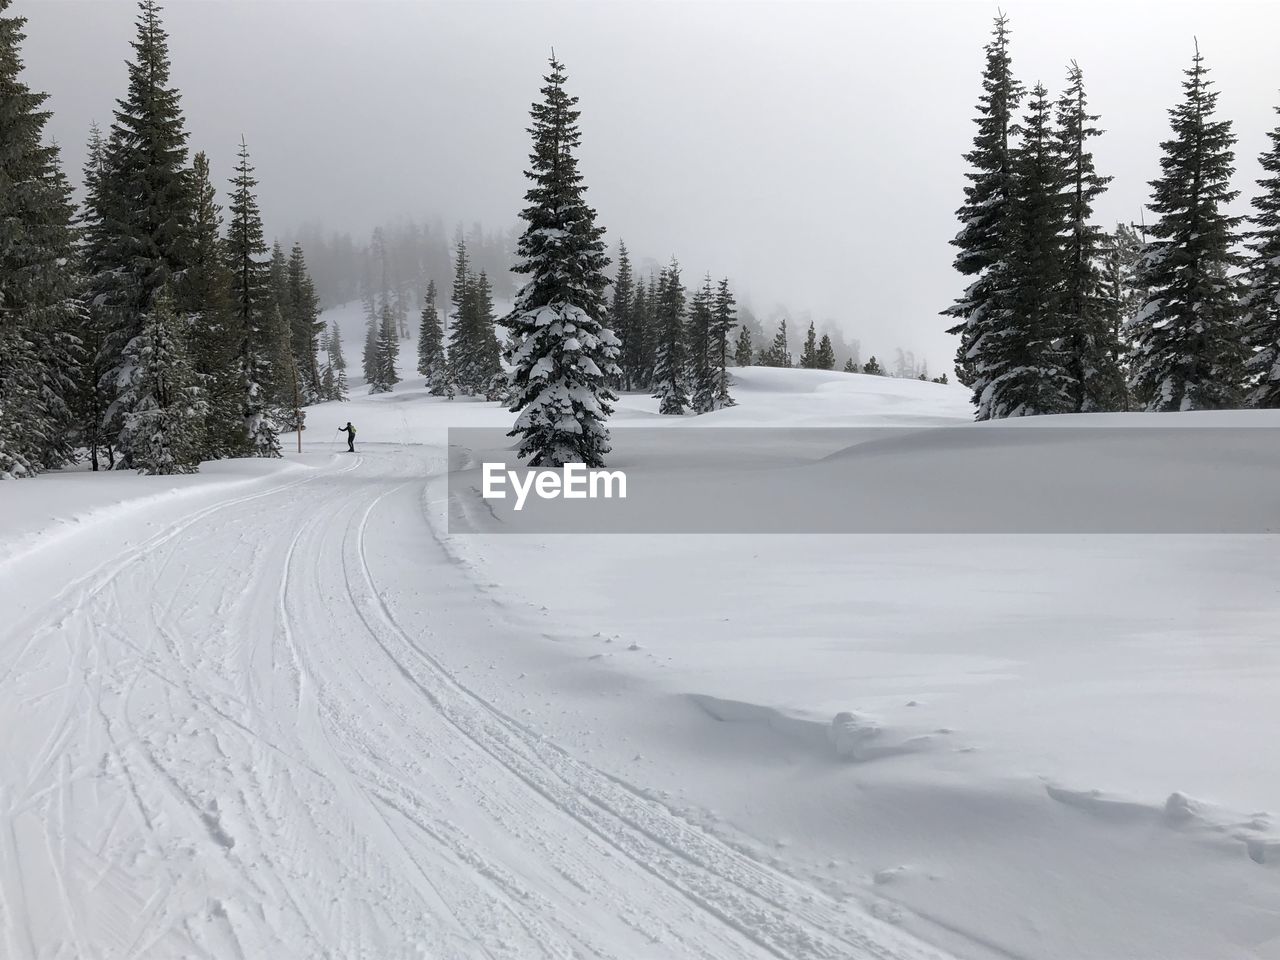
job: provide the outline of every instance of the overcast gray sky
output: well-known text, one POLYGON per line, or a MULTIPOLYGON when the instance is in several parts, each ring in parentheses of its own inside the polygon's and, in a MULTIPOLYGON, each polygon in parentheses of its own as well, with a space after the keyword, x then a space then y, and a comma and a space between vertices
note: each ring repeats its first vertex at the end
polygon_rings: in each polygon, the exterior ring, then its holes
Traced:
MULTIPOLYGON (((257 164, 269 233, 285 233, 306 220, 359 233, 402 214, 510 226, 521 208, 528 110, 553 44, 583 109, 582 168, 608 239, 659 259, 677 254, 690 276, 728 274, 763 313, 778 303, 837 321, 870 352, 886 355, 899 345, 927 357, 932 370, 949 369, 954 346, 937 314, 964 285, 950 269, 951 250, 983 54, 996 4, 963 2, 523 2, 395 0, 167 0, 165 16, 193 149, 206 149, 224 183, 243 133, 257 164)), ((1095 142, 1099 169, 1116 178, 1098 210, 1102 223, 1137 219, 1168 131, 1167 119, 1197 35, 1221 94, 1220 110, 1235 121, 1241 210, 1260 172, 1257 161, 1280 100, 1280 2, 1009 2, 1015 70, 1028 85, 1042 79, 1056 95, 1070 59, 1079 60, 1106 135, 1095 142)), ((16 0, 12 11, 28 17, 27 80, 52 95, 52 128, 77 178, 89 123, 109 125, 114 99, 123 94, 135 5, 131 0, 16 0)))

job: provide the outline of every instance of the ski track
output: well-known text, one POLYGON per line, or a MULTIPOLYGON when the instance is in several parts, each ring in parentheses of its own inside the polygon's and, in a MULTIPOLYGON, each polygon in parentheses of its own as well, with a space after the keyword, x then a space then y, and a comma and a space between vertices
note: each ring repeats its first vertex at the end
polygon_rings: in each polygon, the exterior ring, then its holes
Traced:
POLYGON ((368 453, 269 489, 207 507, 161 529, 51 597, 36 616, 0 633, 0 727, 10 748, 0 753, 0 955, 7 958, 298 957, 369 958, 703 958, 926 960, 942 953, 711 836, 632 784, 602 773, 479 695, 446 668, 438 655, 452 640, 505 628, 428 527, 420 496, 429 472, 444 469, 443 457, 425 447, 368 453), (428 636, 410 636, 375 578, 370 527, 412 546, 397 556, 427 589, 432 623, 428 636))

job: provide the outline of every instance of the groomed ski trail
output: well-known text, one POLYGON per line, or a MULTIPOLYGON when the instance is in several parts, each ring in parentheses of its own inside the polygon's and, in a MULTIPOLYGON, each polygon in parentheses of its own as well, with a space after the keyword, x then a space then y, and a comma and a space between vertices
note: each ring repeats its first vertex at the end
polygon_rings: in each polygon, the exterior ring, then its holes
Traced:
POLYGON ((444 461, 428 447, 373 449, 248 496, 232 498, 176 521, 49 598, 36 618, 0 630, 0 955, 11 958, 273 957, 394 958, 737 958, 941 960, 941 952, 723 843, 630 784, 608 776, 472 691, 436 654, 503 623, 430 532, 422 507, 423 484, 444 461), (375 575, 394 566, 419 586, 429 630, 416 636, 400 624, 395 599, 375 575))

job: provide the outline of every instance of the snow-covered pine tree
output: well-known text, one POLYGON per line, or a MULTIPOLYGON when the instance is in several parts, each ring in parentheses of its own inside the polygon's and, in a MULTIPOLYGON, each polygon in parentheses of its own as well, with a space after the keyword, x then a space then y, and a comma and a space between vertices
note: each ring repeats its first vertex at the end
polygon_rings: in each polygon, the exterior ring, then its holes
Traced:
POLYGON ((965 201, 957 213, 962 228, 951 243, 959 249, 953 264, 962 275, 975 278, 958 300, 943 313, 958 320, 947 332, 961 337, 956 356, 956 373, 961 382, 974 388, 974 401, 977 405, 989 381, 980 369, 988 326, 1002 317, 1002 299, 1006 285, 1001 267, 1013 244, 1010 207, 1012 199, 1011 140, 1015 132, 1015 115, 1025 90, 1012 74, 1007 17, 1002 12, 996 16, 992 39, 985 48, 986 59, 973 149, 963 157, 972 169, 966 174, 965 201))
POLYGON ((660 402, 659 413, 665 415, 683 415, 689 404, 685 383, 687 365, 685 327, 685 293, 682 283, 679 264, 673 257, 670 265, 661 272, 658 279, 656 312, 654 318, 654 329, 656 336, 656 351, 653 384, 654 395, 660 402))
POLYGON ((327 332, 321 336, 321 346, 325 359, 320 365, 321 371, 320 378, 320 393, 322 402, 341 398, 337 396, 338 390, 336 373, 329 361, 329 335, 327 332))
POLYGON ((519 414, 509 435, 520 437, 519 454, 535 466, 559 466, 571 462, 599 468, 610 449, 607 422, 615 397, 607 384, 620 373, 616 363, 621 344, 605 323, 608 311, 603 294, 608 285, 602 228, 595 224, 595 211, 586 203, 576 155, 580 142, 577 99, 566 92, 564 66, 552 56, 541 99, 531 107, 533 146, 526 177, 532 181, 521 216, 526 225, 518 244, 520 260, 514 270, 528 277, 505 324, 511 337, 507 359, 510 364, 511 411, 519 414))
POLYGON ((116 395, 113 383, 108 390, 105 344, 111 332, 112 321, 107 304, 115 280, 109 273, 115 268, 108 256, 111 235, 107 217, 110 199, 105 192, 108 188, 105 166, 106 141, 95 123, 89 135, 84 173, 84 197, 80 221, 80 260, 85 279, 82 288, 84 311, 79 336, 82 348, 75 404, 75 415, 79 424, 78 433, 93 471, 114 466, 116 434, 105 429, 108 409, 116 395))
POLYGON ((812 320, 809 325, 799 361, 799 366, 803 369, 814 369, 818 367, 818 348, 815 327, 812 320))
POLYGON ((422 312, 418 343, 418 372, 426 378, 426 386, 432 396, 443 396, 448 394, 449 388, 447 365, 444 350, 443 333, 436 305, 437 289, 434 279, 429 281, 422 312))
POLYGON ((202 394, 204 418, 199 424, 198 460, 240 456, 247 452, 243 426, 244 382, 239 368, 238 343, 233 326, 227 252, 221 235, 222 218, 205 153, 197 153, 193 161, 193 207, 189 264, 181 279, 182 299, 193 307, 188 322, 188 341, 193 382, 202 394))
POLYGON ((499 343, 495 327, 496 322, 491 283, 486 272, 482 270, 472 286, 472 320, 474 327, 475 353, 475 368, 472 375, 476 393, 491 401, 498 401, 508 406, 512 397, 509 378, 502 365, 503 348, 499 343))
POLYGON ((635 288, 631 263, 625 243, 619 240, 617 273, 612 285, 612 297, 609 314, 611 328, 622 344, 619 362, 620 373, 615 386, 623 390, 634 390, 635 376, 635 358, 637 345, 632 327, 637 314, 635 288))
POLYGON ((326 343, 327 365, 332 384, 327 400, 345 401, 348 397, 348 389, 346 373, 347 366, 343 352, 340 333, 336 320, 331 323, 326 343))
POLYGON ((786 318, 782 317, 779 323, 779 328, 769 348, 761 354, 759 362, 761 366, 780 368, 789 368, 793 366, 793 359, 790 351, 786 318))
POLYGON ((370 393, 374 394, 390 392, 399 381, 396 365, 398 360, 399 346, 398 325, 393 306, 387 301, 382 307, 375 352, 374 375, 370 383, 370 393))
MULTIPOLYGON (((113 323, 103 347, 106 387, 116 398, 130 387, 124 352, 126 345, 138 335, 160 289, 173 283, 188 266, 192 200, 190 171, 187 167, 187 139, 178 90, 171 85, 168 43, 157 0, 140 0, 133 59, 128 64, 128 91, 118 102, 105 154, 103 194, 112 204, 105 219, 111 233, 105 254, 113 268, 100 276, 109 277, 113 287, 100 298, 113 323)), ((121 430, 128 408, 115 401, 108 410, 108 430, 121 430)), ((179 317, 190 312, 180 289, 172 289, 179 317)))
POLYGON ((33 91, 20 79, 23 68, 20 51, 25 18, 7 15, 9 1, 0 0, 0 281, 0 478, 25 477, 71 460, 75 423, 68 400, 75 394, 80 357, 78 340, 70 332, 82 323, 83 311, 75 268, 73 225, 74 210, 68 184, 61 172, 58 150, 42 141, 48 113, 41 109, 47 95, 33 91))
POLYGON ((750 366, 755 362, 751 331, 746 325, 741 325, 734 349, 734 361, 736 366, 743 367, 750 366))
POLYGON ((127 409, 121 443, 129 452, 131 465, 143 474, 167 475, 197 472, 199 465, 199 449, 205 402, 191 366, 186 343, 186 334, 175 314, 173 300, 165 289, 158 294, 140 334, 126 348, 126 360, 130 374, 127 409))
POLYGON ((271 299, 280 309, 283 316, 286 312, 289 300, 288 281, 288 262, 281 243, 277 240, 271 245, 271 254, 268 271, 268 284, 271 299))
POLYGON ((884 371, 873 354, 863 367, 862 373, 870 375, 883 376, 884 371))
POLYGON ((260 213, 254 189, 257 184, 246 145, 242 140, 235 176, 231 181, 230 221, 226 246, 231 274, 232 310, 231 324, 238 349, 239 372, 242 379, 241 408, 242 424, 249 452, 258 457, 279 457, 277 384, 271 361, 279 353, 280 333, 275 321, 277 312, 270 284, 270 270, 260 213))
MULTIPOLYGON (((730 289, 728 278, 722 278, 718 285, 713 305, 712 338, 712 352, 715 371, 715 386, 714 409, 736 405, 729 391, 730 378, 727 370, 730 355, 729 342, 731 331, 737 324, 736 302, 730 289)), ((749 357, 750 343, 748 338, 746 349, 749 357)))
POLYGON ((473 279, 465 239, 459 230, 455 245, 454 274, 450 299, 451 307, 447 314, 446 324, 448 335, 448 345, 446 363, 448 385, 446 391, 451 398, 459 389, 459 379, 466 376, 471 366, 473 349, 471 341, 471 299, 469 287, 473 279))
POLYGON ((320 314, 319 302, 301 244, 296 242, 291 249, 286 268, 286 302, 283 306, 284 318, 290 334, 290 346, 299 377, 303 403, 308 404, 323 400, 319 359, 321 337, 325 329, 325 324, 320 314))
POLYGON ((836 361, 834 348, 829 334, 824 333, 819 343, 816 353, 816 369, 830 370, 834 368, 836 361))
POLYGON ((1138 403, 1152 412, 1236 407, 1242 398, 1245 355, 1234 271, 1241 259, 1233 250, 1235 229, 1243 219, 1225 211, 1239 193, 1231 188, 1233 164, 1231 121, 1214 119, 1217 96, 1197 45, 1191 68, 1185 71, 1184 100, 1169 111, 1174 138, 1162 143, 1161 176, 1150 184, 1154 190, 1150 207, 1161 219, 1149 229, 1156 239, 1149 243, 1139 266, 1138 283, 1148 290, 1144 304, 1132 325, 1131 385, 1138 403))
POLYGON ((1102 132, 1093 126, 1098 117, 1088 111, 1082 71, 1074 60, 1068 70, 1068 86, 1056 107, 1055 146, 1065 183, 1067 230, 1062 242, 1062 318, 1065 328, 1063 347, 1071 381, 1071 408, 1078 412, 1114 411, 1125 408, 1127 389, 1117 358, 1121 350, 1113 327, 1108 321, 1099 265, 1107 241, 1104 232, 1092 223, 1094 201, 1103 194, 1112 178, 1098 175, 1088 141, 1102 132))
POLYGON ((844 373, 855 373, 859 372, 857 366, 852 357, 851 357, 846 360, 843 370, 844 373))
POLYGON ((1245 321, 1244 326, 1249 345, 1255 352, 1248 362, 1248 372, 1252 379, 1248 402, 1251 407, 1280 408, 1280 126, 1269 132, 1270 146, 1260 157, 1260 164, 1267 176, 1257 182, 1262 191, 1251 200, 1255 212, 1251 218, 1251 229, 1246 246, 1249 252, 1248 289, 1244 304, 1245 321))
POLYGON ((301 432, 305 427, 305 398, 302 377, 292 353, 290 327, 279 303, 272 301, 268 308, 269 339, 274 348, 268 364, 274 387, 274 416, 278 429, 301 432))
POLYGON ((1061 347, 1065 327, 1062 314, 1062 238, 1065 231, 1065 203, 1063 170, 1059 153, 1055 152, 1051 127, 1051 105, 1043 85, 1037 84, 1030 97, 1021 141, 1012 157, 1013 200, 1009 208, 1013 243, 1005 255, 1004 272, 1007 283, 999 313, 990 312, 973 368, 984 388, 978 398, 977 419, 982 420, 1066 412, 1072 409, 1070 377, 1061 347))
POLYGON ((375 313, 366 317, 365 324, 365 334, 362 355, 362 373, 367 384, 372 384, 377 376, 377 348, 380 320, 375 307, 375 313))
POLYGON ((1100 262, 1100 288, 1101 308, 1107 328, 1107 341, 1112 352, 1111 362, 1120 373, 1122 390, 1118 398, 1118 410, 1131 410, 1132 398, 1129 388, 1128 363, 1130 350, 1125 337, 1144 297, 1135 284, 1136 268, 1144 247, 1132 227, 1118 223, 1114 232, 1104 234, 1100 262))
POLYGON ((695 414, 703 414, 714 410, 718 379, 712 356, 712 327, 714 320, 714 297, 710 275, 704 277, 704 284, 696 290, 692 296, 686 330, 687 344, 686 348, 688 369, 687 377, 690 390, 690 406, 695 414))
POLYGON ((33 91, 22 80, 23 18, 8 14, 9 1, 0 2, 0 478, 29 476, 72 460, 77 423, 68 402, 76 394, 81 354, 74 332, 82 323, 84 313, 74 247, 74 208, 67 179, 61 172, 58 148, 44 143, 44 128, 50 113, 42 109, 47 95, 33 91))
POLYGON ((645 391, 652 389, 656 359, 656 340, 655 325, 657 294, 656 276, 650 275, 648 281, 637 281, 633 298, 630 325, 631 338, 630 345, 623 344, 623 358, 631 377, 631 389, 645 391))

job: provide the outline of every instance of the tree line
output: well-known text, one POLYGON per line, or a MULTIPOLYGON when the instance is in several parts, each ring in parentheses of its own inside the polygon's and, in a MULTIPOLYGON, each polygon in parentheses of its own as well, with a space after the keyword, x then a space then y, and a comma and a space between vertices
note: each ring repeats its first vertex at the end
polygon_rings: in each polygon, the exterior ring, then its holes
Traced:
POLYGON ((982 89, 960 220, 955 268, 972 282, 945 314, 956 320, 948 332, 959 336, 955 373, 972 390, 977 419, 1077 412, 1132 410, 1163 411, 1280 406, 1280 128, 1272 132, 1250 218, 1231 216, 1226 207, 1236 199, 1232 123, 1216 115, 1217 97, 1198 45, 1184 79, 1182 100, 1169 111, 1172 136, 1161 144, 1161 169, 1147 206, 1157 217, 1149 228, 1122 224, 1107 232, 1093 222, 1093 206, 1112 180, 1096 170, 1090 142, 1102 133, 1088 106, 1083 71, 1071 62, 1064 91, 1054 100, 1041 83, 1028 90, 1013 74, 1008 18, 998 15, 986 52, 982 89))
POLYGON ((77 208, 56 147, 44 142, 46 94, 31 91, 21 80, 24 18, 7 14, 12 0, 0 0, 0 103, 7 120, 0 128, 5 184, 0 196, 0 358, 0 476, 28 476, 85 457, 94 469, 126 468, 161 474, 192 472, 202 460, 236 456, 279 456, 279 430, 300 428, 300 406, 345 395, 345 367, 338 342, 321 324, 318 300, 301 245, 266 247, 249 151, 242 141, 224 218, 205 153, 190 156, 179 91, 171 84, 168 41, 155 0, 141 0, 125 90, 107 132, 94 127, 89 134, 83 204, 77 208))

